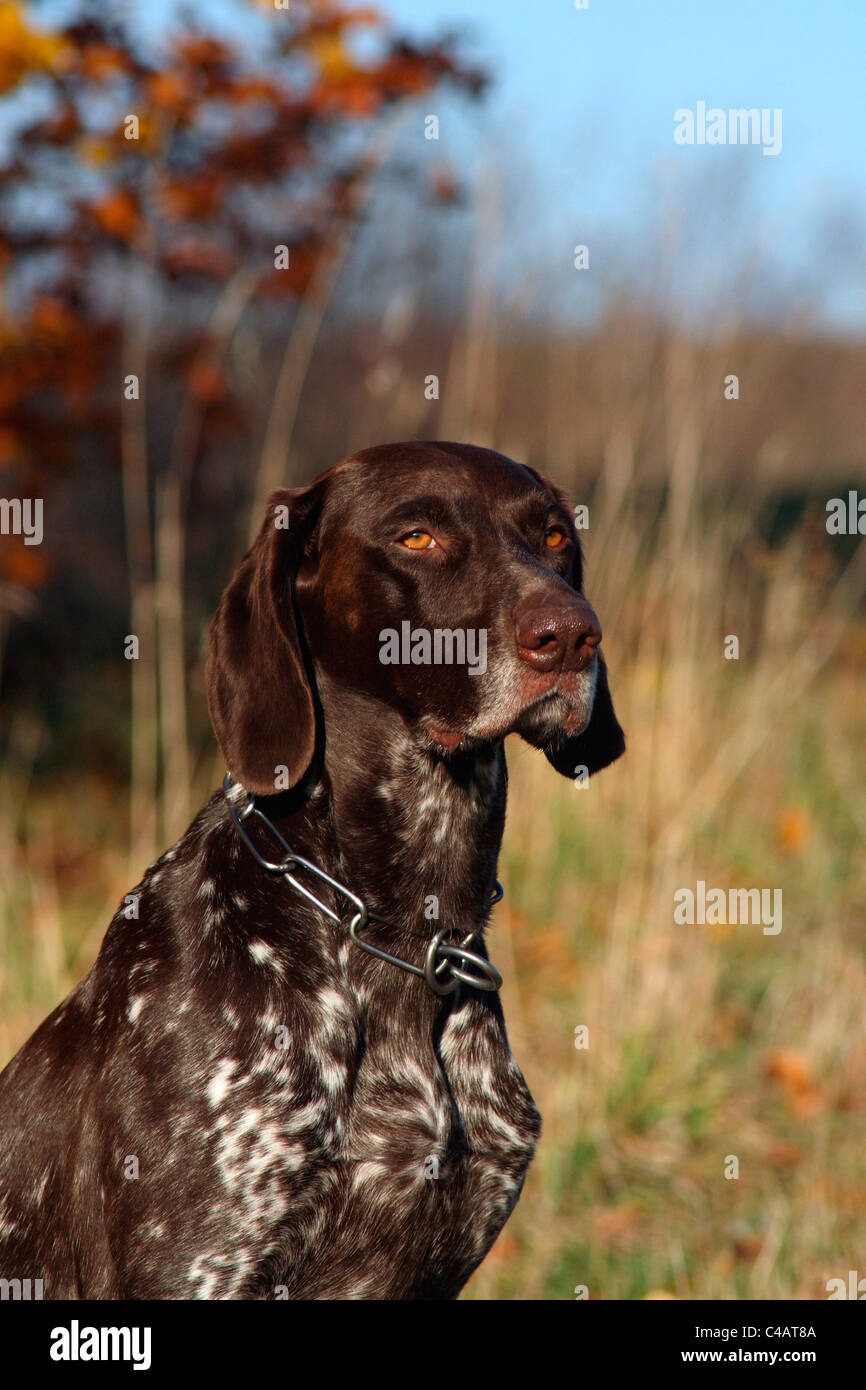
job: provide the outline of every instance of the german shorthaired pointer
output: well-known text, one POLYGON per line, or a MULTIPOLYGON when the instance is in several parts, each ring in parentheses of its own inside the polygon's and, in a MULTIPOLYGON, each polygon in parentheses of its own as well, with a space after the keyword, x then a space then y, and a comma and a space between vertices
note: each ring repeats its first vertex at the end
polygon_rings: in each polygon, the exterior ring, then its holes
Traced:
POLYGON ((43 1279, 46 1298, 453 1299, 487 1253, 518 1198, 539 1135, 540 1117, 511 1053, 484 939, 506 809, 505 734, 516 731, 566 776, 595 772, 621 755, 625 743, 610 700, 597 618, 582 594, 579 542, 563 494, 534 471, 483 447, 417 442, 364 449, 302 489, 273 493, 262 528, 227 589, 213 623, 208 671, 210 711, 230 775, 180 839, 147 872, 116 913, 91 973, 39 1028, 0 1076, 0 1278, 43 1279))

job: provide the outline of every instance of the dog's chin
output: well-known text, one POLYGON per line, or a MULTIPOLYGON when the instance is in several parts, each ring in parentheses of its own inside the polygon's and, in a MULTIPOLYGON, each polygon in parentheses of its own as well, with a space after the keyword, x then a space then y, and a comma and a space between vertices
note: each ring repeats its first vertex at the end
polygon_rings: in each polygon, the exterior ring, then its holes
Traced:
POLYGON ((591 702, 576 702, 568 695, 560 691, 555 691, 525 711, 515 723, 512 731, 516 733, 533 747, 542 748, 556 743, 564 737, 570 737, 580 734, 588 724, 591 712, 591 702))
POLYGON ((560 682, 551 690, 525 708, 515 722, 512 730, 532 746, 539 748, 548 747, 565 738, 575 737, 584 731, 591 718, 596 686, 597 664, 593 663, 590 669, 560 682))

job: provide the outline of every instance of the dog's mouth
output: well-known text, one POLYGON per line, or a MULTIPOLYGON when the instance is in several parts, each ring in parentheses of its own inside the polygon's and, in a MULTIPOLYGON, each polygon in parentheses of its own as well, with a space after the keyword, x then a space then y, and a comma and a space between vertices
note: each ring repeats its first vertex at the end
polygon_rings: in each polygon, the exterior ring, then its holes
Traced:
POLYGON ((489 710, 469 720, 463 725, 428 717, 422 719, 421 724, 433 751, 447 755, 506 738, 508 734, 517 733, 533 746, 543 747, 562 738, 580 734, 588 724, 591 715, 596 685, 597 664, 594 660, 591 666, 578 673, 556 671, 533 676, 529 682, 521 682, 519 691, 513 699, 516 708, 500 713, 489 710))

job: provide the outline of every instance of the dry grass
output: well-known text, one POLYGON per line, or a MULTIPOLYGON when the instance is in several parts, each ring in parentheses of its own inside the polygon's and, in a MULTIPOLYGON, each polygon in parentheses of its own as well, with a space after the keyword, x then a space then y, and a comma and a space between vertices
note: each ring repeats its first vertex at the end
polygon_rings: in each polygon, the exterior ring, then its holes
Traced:
POLYGON ((596 1298, 639 1298, 661 1289, 682 1298, 822 1298, 827 1280, 857 1268, 866 1235, 862 1145, 866 1071, 862 916, 866 895, 866 869, 858 850, 864 832, 862 641, 851 607, 863 578, 861 560, 833 587, 812 574, 800 534, 762 562, 750 585, 742 588, 760 644, 745 642, 739 663, 722 659, 722 634, 744 630, 732 617, 724 559, 737 518, 723 515, 685 539, 673 566, 665 543, 648 562, 632 563, 641 538, 623 531, 617 555, 590 589, 607 621, 612 684, 629 738, 628 759, 578 791, 522 745, 512 749, 512 797, 502 876, 508 891, 491 937, 493 956, 506 962, 505 1003, 513 1044, 545 1118, 545 1133, 519 1209, 466 1295, 482 1298, 570 1298, 581 1284, 596 1298), (759 926, 675 926, 672 894, 700 879, 716 887, 777 887, 783 890, 783 931, 765 936, 759 926), (589 1026, 589 1049, 574 1049, 575 1026, 589 1026), (739 1179, 724 1176, 729 1155, 739 1159, 739 1179))

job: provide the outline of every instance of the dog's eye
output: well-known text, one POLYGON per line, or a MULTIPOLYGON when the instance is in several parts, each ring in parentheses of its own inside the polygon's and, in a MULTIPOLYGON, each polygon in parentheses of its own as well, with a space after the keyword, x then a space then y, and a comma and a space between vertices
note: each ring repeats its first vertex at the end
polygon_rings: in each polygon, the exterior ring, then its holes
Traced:
POLYGON ((400 543, 407 548, 415 550, 426 550, 435 547, 437 543, 434 539, 428 532, 420 530, 415 530, 402 537, 400 543))
POLYGON ((545 535, 545 543, 548 548, 559 548, 565 544, 568 538, 563 528, 557 525, 547 528, 545 535))

